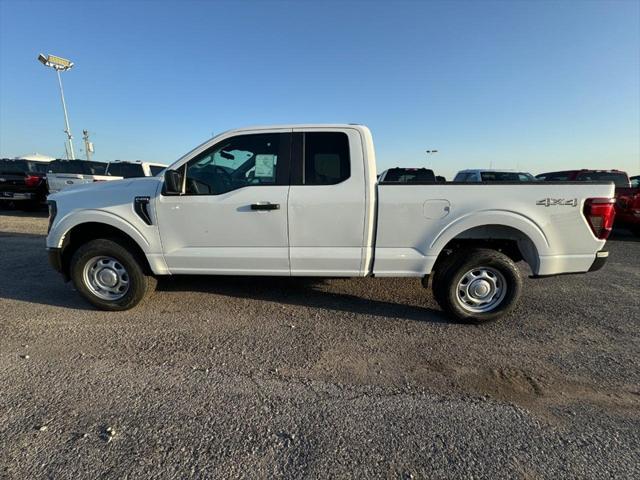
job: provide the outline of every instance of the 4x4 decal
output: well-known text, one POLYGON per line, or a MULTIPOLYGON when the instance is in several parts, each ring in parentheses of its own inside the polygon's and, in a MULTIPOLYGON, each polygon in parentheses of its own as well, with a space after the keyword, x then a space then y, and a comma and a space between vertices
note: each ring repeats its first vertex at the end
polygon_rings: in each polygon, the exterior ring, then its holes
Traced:
POLYGON ((562 198, 558 199, 552 198, 545 198, 536 202, 536 205, 548 207, 553 206, 569 206, 576 207, 578 204, 578 198, 570 199, 566 199, 562 198))

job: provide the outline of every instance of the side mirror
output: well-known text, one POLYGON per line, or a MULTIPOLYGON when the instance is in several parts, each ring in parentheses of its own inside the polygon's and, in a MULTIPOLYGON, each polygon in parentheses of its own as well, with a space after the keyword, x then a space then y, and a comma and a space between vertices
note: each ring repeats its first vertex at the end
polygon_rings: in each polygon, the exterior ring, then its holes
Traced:
POLYGON ((181 175, 178 171, 174 170, 166 169, 164 176, 164 193, 167 195, 178 195, 182 194, 182 180, 181 175))

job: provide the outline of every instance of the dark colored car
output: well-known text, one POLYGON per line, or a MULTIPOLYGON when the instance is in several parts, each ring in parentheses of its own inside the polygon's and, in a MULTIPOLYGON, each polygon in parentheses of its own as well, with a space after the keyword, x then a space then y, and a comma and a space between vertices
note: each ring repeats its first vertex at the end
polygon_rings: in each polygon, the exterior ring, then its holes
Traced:
POLYGON ((615 170, 594 170, 583 169, 579 170, 571 170, 550 172, 537 175, 535 178, 542 181, 610 181, 614 183, 617 189, 630 187, 630 180, 626 172, 615 170))
POLYGON ((48 192, 46 181, 46 171, 49 164, 48 162, 15 159, 0 159, 0 203, 6 205, 12 205, 22 209, 29 210, 45 203, 48 192))
POLYGON ((636 236, 640 236, 640 176, 630 177, 631 183, 631 188, 627 189, 623 189, 617 197, 616 208, 616 223, 624 228, 631 230, 636 236))
POLYGON ((396 183, 409 184, 434 183, 437 181, 433 170, 424 168, 405 168, 397 167, 386 170, 379 176, 379 183, 396 183))

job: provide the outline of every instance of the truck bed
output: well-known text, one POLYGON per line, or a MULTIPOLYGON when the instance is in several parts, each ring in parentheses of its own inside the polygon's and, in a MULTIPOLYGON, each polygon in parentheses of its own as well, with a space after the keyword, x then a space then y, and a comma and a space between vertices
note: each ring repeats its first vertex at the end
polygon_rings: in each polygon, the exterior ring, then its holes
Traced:
POLYGON ((377 186, 378 211, 373 273, 377 276, 422 276, 430 273, 440 251, 453 239, 505 237, 516 240, 534 275, 551 275, 559 273, 587 272, 594 261, 594 252, 604 247, 605 241, 596 238, 582 213, 586 198, 613 197, 614 183, 586 182, 505 183, 501 182, 468 183, 464 182, 419 184, 381 184, 377 186))

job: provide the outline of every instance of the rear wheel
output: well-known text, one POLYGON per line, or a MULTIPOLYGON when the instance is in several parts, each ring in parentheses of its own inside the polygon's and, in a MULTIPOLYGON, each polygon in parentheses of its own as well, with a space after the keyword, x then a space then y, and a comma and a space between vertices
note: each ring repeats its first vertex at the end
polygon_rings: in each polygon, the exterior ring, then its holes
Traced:
POLYGON ((444 311, 462 321, 478 323, 494 320, 510 312, 514 307, 520 294, 522 282, 517 266, 509 257, 497 251, 488 249, 474 249, 470 251, 454 253, 452 257, 443 262, 439 271, 433 276, 433 287, 434 297, 444 311))
POLYGON ((70 275, 76 289, 92 304, 102 310, 118 311, 133 308, 144 298, 146 294, 154 289, 156 284, 155 278, 146 274, 139 260, 122 245, 114 240, 106 239, 95 239, 81 246, 72 256, 70 267, 70 275))

